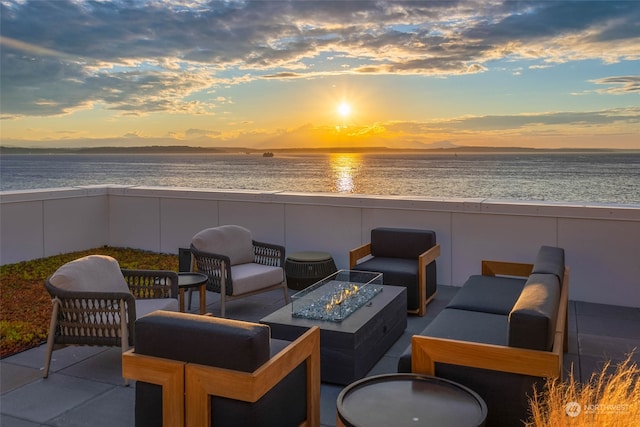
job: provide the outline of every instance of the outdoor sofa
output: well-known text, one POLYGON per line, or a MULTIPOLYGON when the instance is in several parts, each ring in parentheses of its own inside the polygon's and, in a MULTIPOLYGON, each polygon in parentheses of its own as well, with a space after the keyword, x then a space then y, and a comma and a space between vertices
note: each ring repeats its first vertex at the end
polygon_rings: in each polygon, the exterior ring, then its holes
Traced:
POLYGON ((486 401, 488 409, 487 426, 521 426, 528 416, 529 399, 532 395, 534 383, 539 391, 543 388, 545 378, 562 378, 562 357, 567 345, 567 318, 569 283, 569 271, 564 262, 564 249, 542 245, 534 264, 488 261, 482 261, 482 274, 471 276, 449 303, 420 334, 413 336, 411 345, 401 356, 398 363, 398 372, 416 372, 434 375, 458 382, 477 392, 486 401))

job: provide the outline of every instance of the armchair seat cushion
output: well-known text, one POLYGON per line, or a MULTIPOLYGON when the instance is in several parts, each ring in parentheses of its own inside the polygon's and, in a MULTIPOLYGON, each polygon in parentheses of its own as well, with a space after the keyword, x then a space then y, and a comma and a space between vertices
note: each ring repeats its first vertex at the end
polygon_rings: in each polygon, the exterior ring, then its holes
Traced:
POLYGON ((233 279, 233 295, 239 295, 261 289, 267 286, 281 284, 284 280, 284 268, 254 263, 246 263, 248 264, 235 265, 231 267, 231 271, 233 279))
POLYGON ((417 258, 413 259, 384 257, 375 257, 367 260, 356 265, 352 270, 378 272, 383 273, 383 281, 384 285, 402 286, 407 288, 407 305, 408 309, 418 309, 418 262, 417 258))
POLYGON ((468 279, 447 306, 447 308, 453 308, 463 310, 476 311, 504 315, 508 315, 519 297, 527 279, 509 277, 472 275, 468 279))

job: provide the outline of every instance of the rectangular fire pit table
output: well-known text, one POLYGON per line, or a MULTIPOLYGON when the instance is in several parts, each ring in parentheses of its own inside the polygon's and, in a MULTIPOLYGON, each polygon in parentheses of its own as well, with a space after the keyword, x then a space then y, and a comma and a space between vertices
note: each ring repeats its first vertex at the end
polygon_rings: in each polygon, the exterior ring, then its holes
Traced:
MULTIPOLYGON (((401 335, 407 326, 406 309, 406 288, 402 287, 380 285, 383 289, 364 305, 341 321, 319 320, 297 317, 292 315, 294 301, 262 319, 261 322, 270 326, 273 338, 292 341, 301 335, 311 326, 319 326, 321 330, 321 380, 325 382, 346 385, 365 376, 375 364, 401 335)), ((335 274, 346 272, 342 270, 335 274)))

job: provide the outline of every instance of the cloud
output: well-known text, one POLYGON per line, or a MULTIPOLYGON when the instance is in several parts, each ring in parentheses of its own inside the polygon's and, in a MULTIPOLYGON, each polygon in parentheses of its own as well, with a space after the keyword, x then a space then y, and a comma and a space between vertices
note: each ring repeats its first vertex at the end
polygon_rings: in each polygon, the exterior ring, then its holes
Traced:
POLYGON ((610 77, 593 80, 590 82, 600 85, 609 85, 609 88, 597 90, 599 93, 616 94, 640 93, 640 76, 619 76, 615 77, 610 77))
MULTIPOLYGON (((295 79, 336 73, 450 75, 477 73, 489 71, 496 60, 523 59, 549 64, 590 59, 608 62, 639 59, 637 24, 640 20, 640 2, 570 2, 560 1, 516 2, 452 1, 448 2, 354 1, 126 1, 101 2, 78 0, 18 0, 0 2, 2 111, 5 117, 60 115, 100 105, 123 114, 141 115, 156 112, 211 114, 214 103, 193 101, 192 95, 224 84, 233 85, 256 79, 295 79)), ((626 84, 621 90, 630 92, 626 84)), ((620 93, 610 89, 605 93, 620 93)))

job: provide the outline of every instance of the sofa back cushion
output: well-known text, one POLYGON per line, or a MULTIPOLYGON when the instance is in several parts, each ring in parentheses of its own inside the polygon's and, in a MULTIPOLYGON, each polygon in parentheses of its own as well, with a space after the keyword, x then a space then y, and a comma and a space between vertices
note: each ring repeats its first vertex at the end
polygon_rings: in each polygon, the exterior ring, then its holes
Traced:
POLYGON ((371 230, 371 252, 373 256, 378 257, 403 258, 417 259, 419 255, 437 244, 435 231, 416 229, 393 228, 379 227, 371 230))
POLYGON ((537 350, 548 351, 552 349, 555 333, 555 329, 560 300, 560 282, 554 274, 531 274, 514 306, 509 315, 508 332, 508 346, 537 350))
POLYGON ((217 227, 205 229, 196 234, 192 239, 192 243, 195 248, 201 251, 225 256, 229 257, 231 265, 250 263, 254 262, 255 259, 252 236, 250 231, 243 227, 235 225, 225 225, 217 227))
POLYGON ((157 311, 137 320, 135 324, 135 351, 142 354, 239 371, 252 372, 270 359, 270 338, 269 327, 265 325, 235 320, 175 312, 157 311))
POLYGON ((99 255, 90 255, 74 260, 63 265, 49 278, 49 282, 55 287, 63 290, 85 292, 130 292, 117 260, 109 256, 99 255))
POLYGON ((557 277, 561 285, 563 280, 565 267, 565 256, 564 249, 556 247, 546 246, 542 246, 539 250, 532 271, 533 274, 552 274, 557 277))

